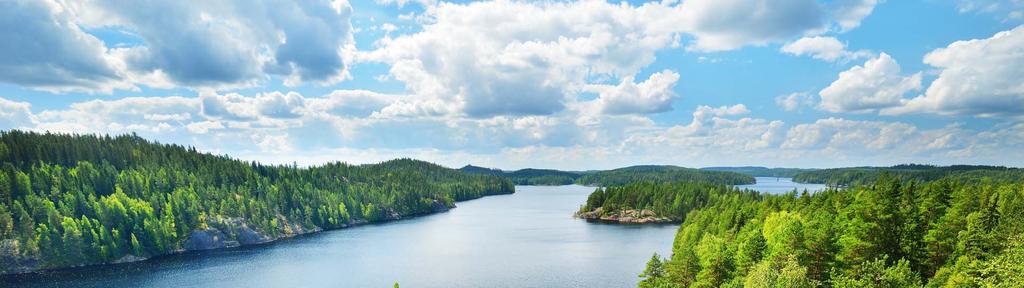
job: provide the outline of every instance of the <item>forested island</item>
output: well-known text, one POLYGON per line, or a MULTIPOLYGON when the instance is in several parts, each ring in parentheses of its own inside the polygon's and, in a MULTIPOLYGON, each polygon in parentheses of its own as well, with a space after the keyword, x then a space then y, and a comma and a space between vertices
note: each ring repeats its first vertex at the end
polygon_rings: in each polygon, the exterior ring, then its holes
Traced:
POLYGON ((638 183, 596 189, 577 214, 594 214, 615 220, 624 211, 650 211, 653 217, 683 222, 675 238, 671 257, 666 259, 654 254, 641 276, 641 287, 1015 287, 1024 282, 1024 186, 1012 172, 1002 171, 982 172, 975 169, 967 173, 955 173, 927 182, 903 174, 879 173, 872 181, 814 193, 763 194, 710 183, 638 183))
POLYGON ((896 177, 904 181, 912 181, 925 182, 937 180, 943 178, 954 178, 964 181, 976 181, 986 179, 1020 182, 1024 182, 1024 169, 999 166, 968 165, 939 166, 916 164, 903 164, 889 167, 854 167, 823 169, 799 172, 793 175, 793 181, 801 183, 808 183, 825 184, 838 187, 874 183, 884 174, 896 177))
POLYGON ((650 223, 681 222, 690 211, 702 208, 707 205, 719 202, 718 198, 732 195, 745 194, 749 196, 757 196, 757 191, 743 191, 729 185, 704 182, 640 182, 624 185, 598 188, 588 196, 586 202, 575 215, 583 219, 625 223, 650 223))
POLYGON ((454 202, 490 195, 514 193, 513 183, 501 177, 467 173, 421 161, 402 159, 367 165, 351 165, 339 162, 310 167, 267 165, 199 152, 193 148, 155 143, 133 135, 111 136, 79 135, 7 131, 0 134, 0 274, 23 272, 54 268, 133 261, 180 251, 211 249, 261 243, 311 232, 444 211, 454 206, 454 202))
POLYGON ((669 165, 642 165, 625 167, 611 170, 594 170, 580 172, 530 168, 512 171, 506 171, 469 165, 459 169, 469 173, 503 176, 517 185, 564 185, 575 184, 591 186, 610 186, 644 182, 674 182, 687 181, 717 183, 736 185, 751 184, 755 183, 755 179, 750 175, 728 171, 722 171, 688 168, 669 165))

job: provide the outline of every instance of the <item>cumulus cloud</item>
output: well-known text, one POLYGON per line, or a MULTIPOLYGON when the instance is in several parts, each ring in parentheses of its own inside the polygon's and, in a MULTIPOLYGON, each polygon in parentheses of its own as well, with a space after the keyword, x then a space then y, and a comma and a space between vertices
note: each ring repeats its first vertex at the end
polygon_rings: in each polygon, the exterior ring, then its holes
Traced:
POLYGON ((819 34, 830 30, 833 25, 838 26, 839 33, 858 27, 862 19, 870 14, 877 3, 877 0, 844 0, 825 3, 812 0, 791 0, 777 1, 759 0, 755 1, 743 0, 687 0, 680 5, 680 21, 688 32, 696 37, 696 41, 688 47, 693 50, 712 51, 729 50, 748 45, 762 45, 789 39, 795 36, 819 34))
POLYGON ((811 106, 814 104, 814 100, 813 96, 809 93, 803 92, 798 92, 785 95, 776 96, 775 101, 776 105, 783 109, 785 111, 794 111, 798 110, 801 106, 811 106))
POLYGON ((823 5, 813 0, 791 0, 777 1, 759 0, 755 1, 739 0, 688 0, 680 5, 682 24, 696 37, 696 42, 689 47, 696 50, 713 51, 728 50, 747 45, 759 45, 822 29, 827 22, 823 5))
POLYGON ((57 92, 78 91, 102 91, 109 92, 116 87, 127 88, 126 84, 120 82, 121 75, 110 59, 111 55, 100 40, 84 32, 72 19, 71 13, 57 2, 48 0, 32 1, 3 1, 0 5, 0 29, 0 72, 0 81, 37 89, 57 92))
POLYGON ((831 5, 835 6, 833 10, 833 16, 841 32, 853 29, 859 26, 862 20, 873 12, 874 8, 878 3, 878 0, 841 0, 837 1, 833 1, 831 5))
POLYGON ((672 90, 679 79, 679 74, 669 70, 659 72, 653 73, 648 79, 640 83, 635 83, 633 77, 625 77, 619 85, 591 85, 586 89, 598 93, 599 97, 596 101, 600 112, 611 114, 642 114, 664 112, 672 109, 672 102, 677 96, 672 90))
POLYGON ((834 112, 851 112, 856 113, 871 112, 879 109, 894 107, 900 105, 904 94, 921 88, 921 74, 917 73, 909 76, 900 76, 900 67, 895 60, 885 53, 881 53, 878 57, 866 61, 863 66, 855 66, 846 71, 840 73, 838 78, 827 87, 819 92, 821 101, 818 107, 823 110, 834 112))
POLYGON ((816 59, 832 62, 845 62, 861 58, 871 57, 872 53, 866 50, 850 51, 846 50, 846 44, 839 41, 833 37, 814 36, 812 37, 804 37, 781 47, 780 51, 789 54, 799 56, 806 55, 816 59))
POLYGON ((786 133, 786 141, 782 144, 781 148, 821 148, 825 147, 847 149, 856 149, 860 146, 875 150, 887 149, 900 142, 906 137, 911 135, 916 131, 916 127, 905 123, 897 122, 863 121, 848 120, 839 118, 818 119, 813 123, 796 125, 786 133))
POLYGON ((97 91, 110 93, 115 88, 129 89, 139 85, 164 88, 176 86, 226 88, 256 85, 274 75, 282 76, 286 85, 297 85, 304 82, 335 83, 347 77, 347 57, 354 49, 350 24, 351 8, 346 1, 285 1, 281 0, 208 2, 97 1, 70 2, 46 0, 4 2, 0 21, 8 22, 0 32, 6 41, 0 47, 0 80, 28 87, 54 91, 97 91), (83 29, 117 28, 140 38, 140 44, 121 47, 109 47, 83 29))
POLYGON ((147 45, 128 49, 127 61, 131 69, 144 73, 161 71, 174 81, 189 86, 243 85, 263 79, 266 74, 284 75, 287 79, 285 84, 295 84, 305 81, 333 83, 345 78, 346 68, 342 50, 352 42, 350 19, 351 8, 346 1, 268 1, 238 1, 219 3, 143 2, 98 1, 91 9, 98 9, 112 16, 111 21, 139 35, 147 45))
POLYGON ((424 16, 429 18, 420 32, 380 40, 381 48, 364 54, 364 60, 388 63, 394 79, 404 82, 418 99, 396 103, 396 107, 387 110, 396 114, 409 113, 462 113, 471 117, 483 118, 500 115, 549 115, 560 111, 586 83, 587 76, 602 75, 614 77, 633 75, 640 69, 652 62, 656 51, 675 42, 675 30, 663 20, 672 14, 672 8, 658 3, 651 3, 636 7, 591 1, 566 3, 558 2, 535 3, 496 1, 464 4, 442 3, 428 11, 424 16))
POLYGON ((34 123, 34 116, 30 110, 31 104, 24 102, 13 101, 2 98, 0 98, 0 127, 15 128, 31 127, 34 123))
MULTIPOLYGON (((390 78, 404 83, 415 98, 397 102, 385 110, 387 115, 434 115, 457 114, 477 118, 484 118, 502 115, 551 115, 563 110, 574 101, 581 91, 603 79, 623 79, 633 75, 654 61, 656 52, 669 47, 677 47, 685 35, 694 36, 690 49, 709 51, 729 50, 749 45, 761 45, 825 31, 843 15, 843 27, 850 27, 871 10, 855 5, 830 4, 813 0, 753 1, 690 0, 681 2, 650 2, 638 6, 597 1, 565 2, 534 2, 496 1, 459 4, 442 2, 428 8, 420 18, 423 26, 420 32, 392 37, 388 35, 378 41, 379 49, 360 53, 359 61, 380 62, 390 65, 390 78), (839 13, 844 9, 858 11, 839 13)), ((874 1, 866 1, 864 5, 873 7, 874 1)))
POLYGON ((1024 26, 1019 26, 1011 30, 1000 32, 987 39, 978 39, 954 42, 944 48, 937 49, 924 56, 924 63, 940 69, 939 76, 930 84, 925 93, 908 100, 903 106, 884 110, 885 114, 897 114, 921 112, 954 115, 1003 116, 1024 116, 1024 65, 1019 65, 1024 62, 1024 26))
POLYGON ((310 110, 337 115, 341 115, 359 117, 367 117, 402 98, 402 96, 384 94, 363 90, 336 90, 322 98, 307 99, 308 106, 310 110))
POLYGON ((956 0, 957 8, 960 13, 976 13, 993 14, 997 17, 1001 18, 1003 22, 1014 21, 1019 21, 1024 20, 1024 1, 1016 0, 956 0))

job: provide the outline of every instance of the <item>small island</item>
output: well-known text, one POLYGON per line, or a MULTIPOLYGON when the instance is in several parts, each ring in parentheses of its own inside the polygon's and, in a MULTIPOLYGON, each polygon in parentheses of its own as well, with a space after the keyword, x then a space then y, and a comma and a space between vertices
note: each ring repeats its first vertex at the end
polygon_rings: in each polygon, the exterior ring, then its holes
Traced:
POLYGON ((644 209, 640 210, 630 209, 621 210, 606 214, 603 207, 599 207, 591 211, 580 211, 575 214, 576 217, 591 221, 630 224, 672 223, 677 222, 681 222, 668 217, 660 216, 652 210, 644 209))
POLYGON ((573 216, 590 221, 629 224, 675 223, 682 222, 689 211, 704 207, 715 198, 731 195, 744 194, 757 194, 757 192, 744 190, 733 187, 728 182, 718 183, 711 181, 701 182, 637 182, 623 185, 597 188, 588 198, 586 202, 573 216))

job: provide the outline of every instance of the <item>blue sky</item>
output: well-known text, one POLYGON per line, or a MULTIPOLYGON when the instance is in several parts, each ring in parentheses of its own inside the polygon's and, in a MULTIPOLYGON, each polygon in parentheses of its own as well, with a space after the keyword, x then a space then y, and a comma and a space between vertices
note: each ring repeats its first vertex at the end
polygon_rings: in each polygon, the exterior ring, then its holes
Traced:
POLYGON ((201 150, 272 163, 373 162, 408 156, 454 167, 471 164, 511 169, 529 167, 596 169, 639 164, 671 164, 684 166, 757 165, 776 167, 827 167, 908 163, 1024 165, 1024 1, 950 0, 896 1, 854 0, 695 0, 652 2, 611 2, 375 0, 345 1, 224 1, 199 4, 182 2, 53 1, 5 1, 0 6, 0 93, 0 128, 78 133, 137 134, 157 141, 195 146, 201 150))

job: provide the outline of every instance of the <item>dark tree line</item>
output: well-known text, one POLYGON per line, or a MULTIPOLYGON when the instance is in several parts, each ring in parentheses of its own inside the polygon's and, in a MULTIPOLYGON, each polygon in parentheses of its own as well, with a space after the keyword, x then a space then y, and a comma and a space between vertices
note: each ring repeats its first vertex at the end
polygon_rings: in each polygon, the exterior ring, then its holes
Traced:
POLYGON ((1024 169, 999 166, 965 165, 941 166, 914 164, 903 164, 889 167, 854 167, 825 169, 801 172, 793 176, 795 182, 826 184, 832 186, 846 186, 875 183, 883 174, 893 175, 905 181, 913 180, 920 182, 934 181, 943 178, 954 178, 965 181, 975 181, 985 178, 997 181, 1024 182, 1024 169))
POLYGON ((1024 282, 1024 183, 996 181, 982 177, 965 180, 961 174, 926 182, 900 179, 897 175, 881 174, 874 182, 843 189, 831 189, 813 194, 792 192, 784 195, 769 195, 701 184, 657 184, 633 185, 596 191, 592 205, 646 205, 666 209, 672 213, 685 213, 685 219, 677 233, 671 258, 652 257, 642 275, 641 287, 1017 287, 1024 282), (669 201, 686 203, 686 199, 703 199, 703 205, 673 205, 669 201))
POLYGON ((718 197, 730 197, 741 194, 745 197, 759 198, 760 196, 757 192, 740 190, 729 185, 703 182, 670 182, 664 183, 640 182, 617 186, 598 188, 588 196, 586 204, 581 207, 580 213, 591 211, 601 207, 605 215, 616 214, 620 211, 629 210, 650 210, 660 217, 666 217, 675 221, 682 221, 688 212, 719 201, 718 197))
POLYGON ((259 164, 198 152, 194 148, 154 143, 133 135, 115 136, 76 135, 7 131, 0 134, 0 273, 9 272, 21 266, 48 268, 112 262, 128 255, 146 257, 178 251, 191 231, 205 229, 221 219, 239 218, 258 231, 273 237, 294 232, 297 227, 307 230, 339 228, 356 223, 373 222, 436 211, 440 205, 452 208, 453 202, 494 194, 513 193, 512 182, 496 176, 471 174, 421 161, 401 159, 368 165, 333 163, 307 168, 259 164))
POLYGON ((747 175, 733 172, 715 171, 672 166, 644 165, 642 166, 633 166, 611 170, 599 171, 585 174, 577 180, 578 184, 598 186, 613 186, 644 182, 662 183, 669 182, 704 182, 718 184, 728 184, 733 185, 752 184, 756 182, 754 177, 747 175))
POLYGON ((738 185, 755 183, 755 179, 748 175, 731 171, 718 171, 706 169, 696 169, 664 165, 649 165, 633 166, 609 170, 586 171, 582 172, 530 168, 512 171, 506 171, 468 165, 459 169, 465 172, 477 174, 495 175, 505 177, 517 185, 564 185, 575 184, 595 186, 612 186, 643 182, 671 182, 690 181, 738 185))
POLYGON ((701 168, 702 170, 721 171, 734 172, 757 177, 783 177, 790 178, 800 173, 814 171, 818 169, 787 168, 770 168, 755 166, 742 166, 740 167, 707 167, 701 168))

